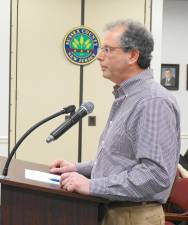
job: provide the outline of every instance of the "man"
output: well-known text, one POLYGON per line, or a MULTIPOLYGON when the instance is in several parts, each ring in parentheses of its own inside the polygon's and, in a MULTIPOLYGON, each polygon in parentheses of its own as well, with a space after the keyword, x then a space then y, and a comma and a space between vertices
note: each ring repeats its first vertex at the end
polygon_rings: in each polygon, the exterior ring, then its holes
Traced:
POLYGON ((172 70, 169 68, 170 69, 166 69, 164 72, 164 77, 161 82, 162 85, 165 86, 175 86, 175 78, 174 78, 172 70))
POLYGON ((56 160, 51 166, 50 172, 55 173, 62 173, 61 187, 69 191, 75 191, 82 194, 97 196, 109 199, 110 203, 101 225, 149 225, 164 224, 164 216, 161 204, 166 202, 170 192, 174 179, 179 158, 180 144, 180 132, 179 109, 173 96, 164 88, 159 84, 153 80, 152 72, 149 68, 153 46, 153 39, 151 34, 139 23, 128 20, 124 21, 119 21, 113 24, 108 25, 104 34, 103 42, 103 46, 98 54, 98 58, 104 77, 115 83, 114 92, 115 99, 105 128, 100 138, 97 157, 94 161, 79 163, 74 164, 63 160, 56 160))

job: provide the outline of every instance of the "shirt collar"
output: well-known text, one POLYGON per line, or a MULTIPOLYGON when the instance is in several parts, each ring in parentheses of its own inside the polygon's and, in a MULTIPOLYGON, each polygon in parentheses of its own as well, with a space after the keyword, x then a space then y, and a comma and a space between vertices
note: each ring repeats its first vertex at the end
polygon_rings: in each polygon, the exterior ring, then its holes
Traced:
POLYGON ((127 96, 131 94, 135 89, 138 84, 139 87, 139 85, 147 80, 152 79, 153 79, 153 71, 151 69, 147 69, 139 73, 133 77, 127 80, 122 82, 120 85, 116 85, 113 87, 114 89, 112 93, 114 94, 115 98, 117 98, 123 95, 127 95, 127 96))

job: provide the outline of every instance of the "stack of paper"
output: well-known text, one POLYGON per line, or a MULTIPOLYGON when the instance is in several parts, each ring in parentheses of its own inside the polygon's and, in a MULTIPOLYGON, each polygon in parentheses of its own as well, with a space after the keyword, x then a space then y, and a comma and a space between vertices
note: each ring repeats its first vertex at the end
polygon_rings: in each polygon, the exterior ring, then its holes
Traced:
POLYGON ((59 175, 56 175, 49 173, 33 170, 25 169, 25 178, 28 179, 34 180, 47 183, 51 183, 54 184, 59 185, 60 177, 59 175))

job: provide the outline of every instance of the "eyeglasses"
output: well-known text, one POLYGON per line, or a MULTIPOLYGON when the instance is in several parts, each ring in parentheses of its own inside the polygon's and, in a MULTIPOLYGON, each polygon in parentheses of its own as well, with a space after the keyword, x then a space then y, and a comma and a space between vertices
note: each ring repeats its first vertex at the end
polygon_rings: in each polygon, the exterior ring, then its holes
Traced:
POLYGON ((109 46, 105 46, 98 49, 100 50, 97 51, 101 51, 107 55, 111 53, 113 51, 117 49, 124 49, 121 47, 113 47, 109 46))

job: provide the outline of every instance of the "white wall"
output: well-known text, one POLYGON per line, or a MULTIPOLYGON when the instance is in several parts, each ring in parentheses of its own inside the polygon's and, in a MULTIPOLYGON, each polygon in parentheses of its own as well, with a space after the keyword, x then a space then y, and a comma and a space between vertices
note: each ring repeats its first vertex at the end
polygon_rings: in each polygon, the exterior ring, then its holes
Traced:
POLYGON ((176 97, 180 107, 181 113, 181 124, 182 142, 182 146, 181 151, 183 154, 188 147, 188 108, 187 104, 188 100, 188 90, 186 90, 187 75, 188 53, 188 42, 187 44, 188 36, 188 28, 187 30, 188 24, 188 1, 182 0, 164 0, 164 4, 163 9, 164 9, 163 16, 164 14, 163 21, 163 26, 162 49, 162 63, 167 63, 178 64, 180 65, 179 78, 179 91, 172 91, 173 95, 176 97))
POLYGON ((152 21, 151 27, 151 31, 154 39, 154 45, 153 58, 151 64, 151 68, 153 69, 154 73, 154 77, 159 83, 160 81, 160 72, 161 58, 162 44, 161 46, 162 36, 162 31, 163 13, 163 0, 153 0, 152 3, 152 17, 151 21, 152 21))
POLYGON ((10 20, 10 0, 0 0, 0 155, 4 155, 5 156, 7 155, 8 145, 8 108, 9 88, 9 40, 10 20))

